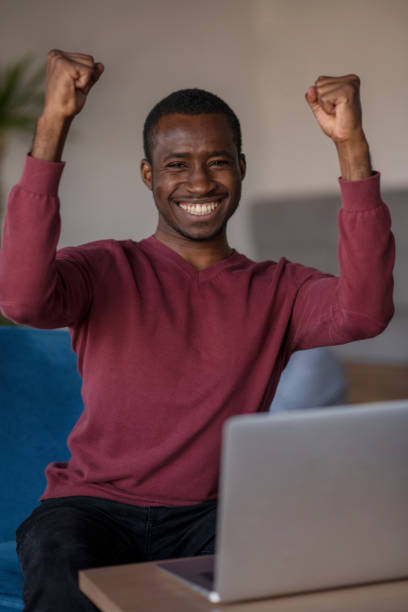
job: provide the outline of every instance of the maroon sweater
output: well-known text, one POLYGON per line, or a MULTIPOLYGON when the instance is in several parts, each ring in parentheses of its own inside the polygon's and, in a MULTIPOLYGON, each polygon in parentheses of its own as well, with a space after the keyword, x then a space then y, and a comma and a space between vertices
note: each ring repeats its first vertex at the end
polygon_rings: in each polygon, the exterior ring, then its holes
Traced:
POLYGON ((215 498, 217 493, 222 425, 230 415, 268 410, 281 372, 293 350, 343 343, 379 334, 385 327, 393 314, 392 302, 394 247, 388 210, 380 199, 378 174, 359 182, 340 181, 343 203, 339 216, 340 240, 339 247, 340 279, 285 260, 256 263, 237 252, 209 268, 199 272, 173 251, 152 237, 138 242, 131 240, 105 240, 56 251, 60 228, 57 188, 64 164, 45 162, 28 157, 21 181, 11 192, 0 260, 0 302, 3 313, 16 321, 42 328, 69 326, 83 384, 82 390, 85 409, 68 440, 72 456, 68 463, 51 463, 46 470, 48 485, 43 498, 76 495, 104 497, 136 505, 187 505, 215 498))

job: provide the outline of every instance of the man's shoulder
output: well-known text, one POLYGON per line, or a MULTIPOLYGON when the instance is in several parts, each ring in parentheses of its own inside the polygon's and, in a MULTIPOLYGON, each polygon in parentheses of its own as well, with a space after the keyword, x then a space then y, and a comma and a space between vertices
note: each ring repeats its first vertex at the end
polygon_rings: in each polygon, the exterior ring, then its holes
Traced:
POLYGON ((142 250, 139 243, 130 239, 119 240, 110 238, 97 240, 73 246, 65 246, 57 251, 57 261, 68 262, 102 273, 126 267, 132 262, 132 266, 136 265, 142 250))
POLYGON ((291 285, 297 288, 309 279, 328 275, 315 268, 296 262, 290 260, 283 256, 277 260, 271 260, 255 261, 244 256, 242 262, 242 269, 246 271, 250 276, 260 284, 273 282, 275 283, 291 285))
POLYGON ((57 250, 57 257, 81 255, 91 255, 95 253, 101 256, 106 255, 113 254, 119 251, 124 251, 131 250, 136 251, 140 250, 139 242, 134 241, 130 239, 124 239, 120 240, 111 238, 106 239, 101 239, 73 246, 65 246, 57 250))
POLYGON ((283 256, 275 260, 267 260, 257 261, 241 254, 241 267, 251 272, 260 278, 268 279, 272 276, 283 274, 295 275, 299 274, 303 274, 307 271, 315 270, 300 263, 294 262, 283 256))

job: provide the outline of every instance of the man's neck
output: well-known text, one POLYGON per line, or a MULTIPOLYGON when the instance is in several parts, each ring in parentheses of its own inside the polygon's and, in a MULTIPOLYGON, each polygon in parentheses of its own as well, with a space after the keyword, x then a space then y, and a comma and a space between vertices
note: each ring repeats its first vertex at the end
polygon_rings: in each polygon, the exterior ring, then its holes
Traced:
POLYGON ((197 270, 204 270, 225 259, 233 253, 233 249, 228 244, 225 232, 211 240, 206 241, 192 240, 179 235, 175 236, 164 233, 158 228, 154 235, 156 239, 180 255, 186 261, 197 270))

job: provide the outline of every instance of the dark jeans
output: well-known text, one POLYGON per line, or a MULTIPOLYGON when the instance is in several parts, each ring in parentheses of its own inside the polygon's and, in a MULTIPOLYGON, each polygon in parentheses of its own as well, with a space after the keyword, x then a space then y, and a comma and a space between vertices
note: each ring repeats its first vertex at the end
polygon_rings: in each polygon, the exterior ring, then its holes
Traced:
POLYGON ((214 553, 215 537, 216 502, 211 501, 197 505, 173 508, 167 507, 139 507, 99 498, 79 496, 45 500, 17 529, 17 552, 24 577, 23 596, 26 612, 74 612, 96 611, 95 607, 78 589, 78 570, 94 567, 214 553))

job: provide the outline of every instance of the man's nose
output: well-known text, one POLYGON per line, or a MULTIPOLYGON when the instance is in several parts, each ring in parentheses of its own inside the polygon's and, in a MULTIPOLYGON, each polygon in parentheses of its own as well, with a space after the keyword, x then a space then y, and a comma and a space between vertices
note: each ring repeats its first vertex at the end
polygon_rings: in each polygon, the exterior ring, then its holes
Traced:
POLYGON ((186 186, 189 192, 197 196, 201 195, 205 195, 213 190, 215 186, 215 182, 210 175, 209 171, 206 167, 198 166, 193 168, 192 167, 186 186))

